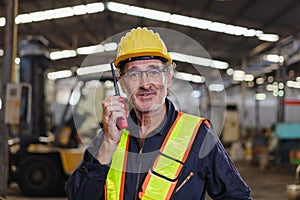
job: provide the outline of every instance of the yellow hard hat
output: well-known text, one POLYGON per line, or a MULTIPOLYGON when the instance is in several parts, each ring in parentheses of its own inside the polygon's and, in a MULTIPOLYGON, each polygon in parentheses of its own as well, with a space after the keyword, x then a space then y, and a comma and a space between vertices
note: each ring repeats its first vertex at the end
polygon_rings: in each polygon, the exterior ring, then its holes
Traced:
POLYGON ((121 38, 118 49, 116 58, 113 64, 118 68, 127 62, 134 60, 134 58, 145 57, 150 57, 163 59, 167 62, 172 63, 172 60, 168 52, 165 44, 158 33, 154 33, 153 31, 146 28, 142 28, 138 27, 139 28, 133 29, 121 38))

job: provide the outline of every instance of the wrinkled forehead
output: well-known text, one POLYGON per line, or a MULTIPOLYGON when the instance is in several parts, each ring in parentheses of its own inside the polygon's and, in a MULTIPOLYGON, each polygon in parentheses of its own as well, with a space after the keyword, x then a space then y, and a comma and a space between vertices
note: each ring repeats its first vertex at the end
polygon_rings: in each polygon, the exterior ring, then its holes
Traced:
POLYGON ((157 68, 162 68, 164 65, 162 61, 158 59, 150 59, 146 60, 138 60, 126 63, 126 65, 124 67, 123 71, 127 71, 134 68, 140 70, 148 70, 146 69, 154 68, 159 67, 157 68))

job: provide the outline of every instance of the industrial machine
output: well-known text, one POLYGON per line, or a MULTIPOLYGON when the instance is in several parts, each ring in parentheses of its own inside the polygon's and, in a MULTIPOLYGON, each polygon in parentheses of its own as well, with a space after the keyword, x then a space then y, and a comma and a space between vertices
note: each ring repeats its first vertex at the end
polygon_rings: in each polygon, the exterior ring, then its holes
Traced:
POLYGON ((295 179, 296 177, 296 182, 292 184, 290 184, 286 186, 286 190, 288 198, 288 200, 300 200, 300 165, 298 165, 296 169, 296 174, 295 179))
MULTIPOLYGON (((85 113, 82 114, 82 120, 74 120, 74 115, 72 112, 71 97, 74 92, 81 94, 83 89, 89 81, 89 79, 85 80, 76 81, 71 91, 68 103, 59 108, 60 113, 58 123, 53 123, 49 114, 49 105, 46 105, 46 94, 45 89, 46 69, 51 68, 51 62, 47 57, 46 45, 44 41, 39 38, 30 38, 23 42, 20 47, 20 72, 19 83, 7 85, 7 100, 5 121, 10 126, 9 149, 10 158, 9 179, 9 183, 13 182, 17 182, 21 190, 25 195, 32 196, 43 196, 56 195, 63 192, 63 187, 66 180, 81 160, 84 149, 81 140, 77 135, 78 127, 86 118, 85 113)), ((95 127, 94 134, 88 134, 91 139, 97 131, 95 127)), ((103 99, 104 91, 100 86, 101 94, 103 99)), ((84 95, 79 95, 82 99, 84 95)))

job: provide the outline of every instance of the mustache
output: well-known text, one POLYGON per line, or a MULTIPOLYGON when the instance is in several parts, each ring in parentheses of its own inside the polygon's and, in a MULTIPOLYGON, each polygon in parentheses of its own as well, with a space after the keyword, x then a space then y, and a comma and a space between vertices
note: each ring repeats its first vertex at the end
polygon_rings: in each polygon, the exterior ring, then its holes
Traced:
POLYGON ((149 88, 151 89, 139 88, 137 92, 137 94, 150 93, 156 93, 156 90, 149 88))

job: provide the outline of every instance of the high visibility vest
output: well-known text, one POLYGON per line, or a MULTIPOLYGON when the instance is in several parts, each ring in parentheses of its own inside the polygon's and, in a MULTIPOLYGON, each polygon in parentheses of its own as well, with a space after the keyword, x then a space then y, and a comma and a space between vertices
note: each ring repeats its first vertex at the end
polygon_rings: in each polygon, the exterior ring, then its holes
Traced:
MULTIPOLYGON (((160 149, 160 152, 146 176, 142 186, 142 190, 139 194, 139 198, 143 200, 148 200, 152 199, 156 200, 163 199, 170 199, 171 195, 172 195, 178 180, 181 171, 188 156, 194 140, 201 124, 204 119, 202 118, 186 114, 179 112, 177 117, 166 137, 160 149)), ((126 164, 129 141, 129 135, 128 131, 123 131, 120 142, 112 158, 111 166, 107 176, 105 190, 105 200, 123 200, 125 182, 126 164)))

